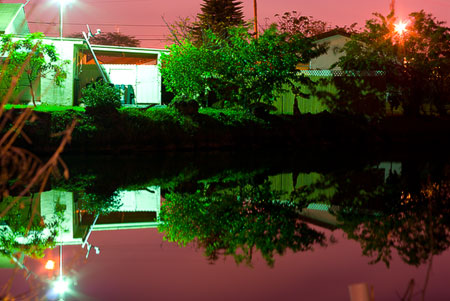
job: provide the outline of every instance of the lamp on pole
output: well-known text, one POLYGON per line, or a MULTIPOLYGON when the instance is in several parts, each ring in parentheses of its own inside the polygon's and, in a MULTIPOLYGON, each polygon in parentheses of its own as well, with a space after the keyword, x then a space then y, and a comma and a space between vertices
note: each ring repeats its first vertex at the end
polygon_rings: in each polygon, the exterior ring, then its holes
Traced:
POLYGON ((59 27, 60 39, 64 38, 63 37, 63 21, 64 9, 65 5, 73 1, 71 0, 58 0, 60 7, 60 29, 59 27))

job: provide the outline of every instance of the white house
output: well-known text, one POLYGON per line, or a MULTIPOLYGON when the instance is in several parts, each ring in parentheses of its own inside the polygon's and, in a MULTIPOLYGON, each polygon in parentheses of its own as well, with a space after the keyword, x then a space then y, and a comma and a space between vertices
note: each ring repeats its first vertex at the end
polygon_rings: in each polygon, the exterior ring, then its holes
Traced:
POLYGON ((30 33, 29 29, 28 24, 25 18, 25 14, 23 8, 23 4, 17 3, 0 3, 0 34, 17 34, 22 35, 30 33))
POLYGON ((52 43, 60 54, 62 60, 68 60, 70 63, 67 69, 67 78, 62 87, 56 86, 51 79, 42 79, 40 87, 41 103, 56 105, 77 105, 83 88, 103 77, 98 67, 102 69, 109 81, 124 92, 122 98, 123 104, 149 105, 161 103, 161 77, 158 66, 161 54, 166 50, 142 48, 92 45, 92 48, 98 60, 98 66, 84 40, 71 38, 45 38, 45 43, 52 43))
POLYGON ((84 211, 81 207, 81 200, 78 200, 77 194, 71 192, 55 190, 48 191, 40 193, 40 214, 47 223, 55 219, 55 209, 58 204, 64 208, 61 234, 55 240, 66 245, 75 244, 81 244, 85 243, 91 231, 150 228, 156 228, 159 223, 159 217, 161 201, 160 187, 153 186, 146 189, 127 191, 119 191, 120 206, 111 212, 105 215, 100 215, 98 218, 94 215, 84 211))
MULTIPOLYGON (((317 35, 315 43, 318 44, 327 44, 328 48, 326 53, 316 58, 312 59, 309 65, 309 70, 331 70, 332 65, 339 61, 339 58, 345 54, 340 51, 349 40, 350 42, 350 35, 344 31, 337 29, 338 30, 333 30, 317 35)), ((334 68, 335 71, 338 68, 334 68)))
MULTIPOLYGON (((36 87, 37 100, 42 104, 61 105, 77 105, 81 95, 81 90, 87 85, 94 82, 102 77, 100 67, 104 72, 108 80, 123 92, 122 101, 125 104, 145 105, 161 103, 161 77, 158 66, 161 54, 168 50, 131 47, 92 45, 92 52, 83 39, 67 38, 57 38, 45 37, 44 43, 53 44, 59 54, 61 59, 69 61, 67 68, 67 78, 61 87, 55 85, 51 79, 42 78, 36 87), (93 60, 93 52, 97 58, 99 65, 93 60)), ((18 39, 29 32, 28 26, 22 4, 6 4, 0 3, 0 34, 15 34, 18 39)), ((19 100, 28 103, 31 99, 30 93, 23 93, 19 100)), ((21 82, 21 89, 27 89, 26 83, 21 82)))

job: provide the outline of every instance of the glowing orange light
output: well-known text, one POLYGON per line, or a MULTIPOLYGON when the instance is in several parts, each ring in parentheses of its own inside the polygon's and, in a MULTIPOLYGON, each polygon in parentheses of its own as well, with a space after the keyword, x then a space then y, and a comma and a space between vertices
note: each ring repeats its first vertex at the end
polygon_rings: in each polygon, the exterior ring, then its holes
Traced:
POLYGON ((407 29, 408 22, 400 21, 398 23, 394 25, 395 31, 395 32, 401 36, 405 33, 406 33, 407 29))
POLYGON ((52 260, 48 260, 46 264, 45 265, 45 269, 49 270, 53 270, 55 267, 55 262, 52 260))

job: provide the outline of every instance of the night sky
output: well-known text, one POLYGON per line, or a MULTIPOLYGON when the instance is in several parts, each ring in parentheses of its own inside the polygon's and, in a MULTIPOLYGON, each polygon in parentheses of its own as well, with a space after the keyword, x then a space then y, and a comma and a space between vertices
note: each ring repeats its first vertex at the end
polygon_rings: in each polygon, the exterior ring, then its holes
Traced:
MULTIPOLYGON (((90 24, 93 30, 100 28, 103 32, 116 31, 135 36, 140 39, 143 47, 163 48, 165 44, 164 37, 167 33, 162 16, 170 23, 180 17, 195 16, 200 10, 201 0, 75 0, 66 10, 64 32, 68 34, 85 30, 85 24, 90 24)), ((374 11, 387 14, 389 10, 390 0, 343 0, 339 1, 331 0, 304 1, 294 0, 258 0, 259 25, 264 25, 268 20, 275 21, 274 15, 294 10, 321 20, 326 21, 333 25, 350 25, 356 22, 362 26, 365 20, 369 19, 374 11)), ((41 31, 50 36, 58 36, 59 6, 56 0, 33 0, 25 7, 30 26, 32 31, 41 31), (45 22, 54 24, 33 23, 35 22, 45 22)), ((450 22, 450 0, 396 0, 396 10, 399 17, 403 17, 413 11, 423 10, 434 15, 438 20, 450 22)), ((253 18, 253 0, 243 0, 244 14, 247 19, 253 18)), ((2 1, 6 2, 21 2, 19 1, 2 1)))

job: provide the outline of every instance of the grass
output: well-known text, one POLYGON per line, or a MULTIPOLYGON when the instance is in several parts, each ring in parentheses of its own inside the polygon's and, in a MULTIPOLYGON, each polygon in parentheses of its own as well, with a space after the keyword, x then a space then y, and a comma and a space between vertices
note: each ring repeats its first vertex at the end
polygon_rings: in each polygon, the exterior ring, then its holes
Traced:
POLYGON ((84 112, 86 110, 82 107, 76 106, 66 106, 46 105, 39 105, 35 107, 31 105, 17 104, 5 104, 5 106, 4 106, 6 110, 11 109, 18 109, 31 108, 35 111, 42 112, 57 112, 71 110, 80 112, 84 112))

